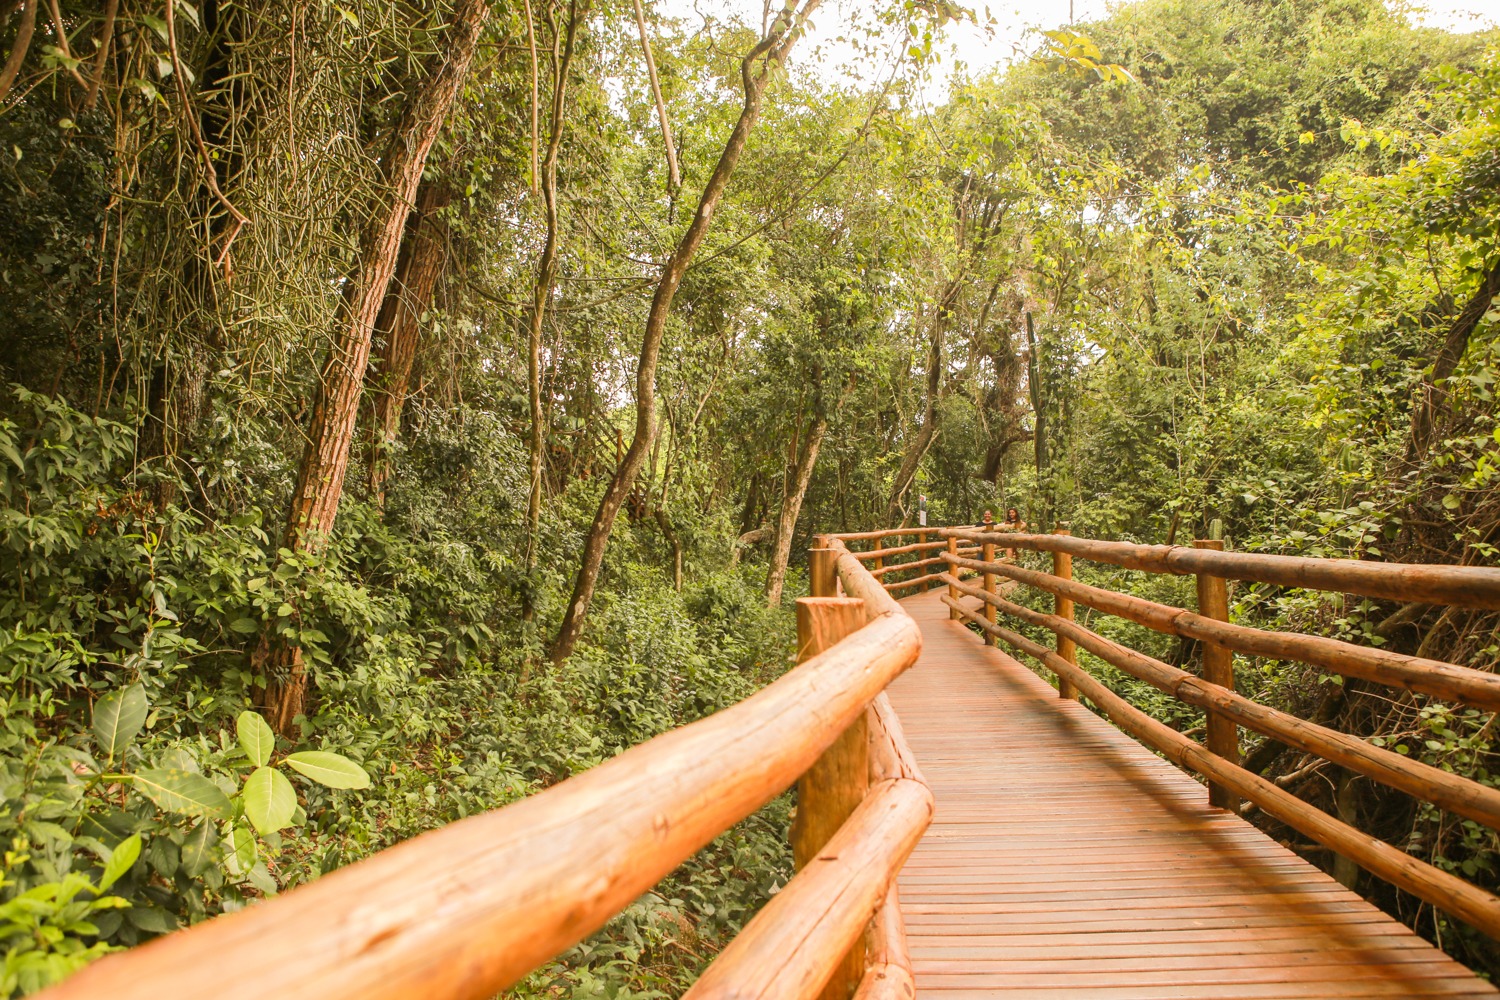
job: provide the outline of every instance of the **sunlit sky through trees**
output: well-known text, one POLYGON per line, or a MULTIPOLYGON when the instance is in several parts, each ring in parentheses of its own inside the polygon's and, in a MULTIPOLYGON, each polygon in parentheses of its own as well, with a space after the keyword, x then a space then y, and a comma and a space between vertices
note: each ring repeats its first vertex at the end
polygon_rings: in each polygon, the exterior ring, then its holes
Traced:
MULTIPOLYGON (((1036 46, 1027 33, 1100 18, 1122 3, 1105 0, 1000 0, 989 4, 969 2, 980 23, 950 22, 934 46, 939 58, 928 63, 929 83, 923 89, 929 100, 941 102, 955 76, 973 76, 1002 65, 1036 46)), ((896 37, 878 43, 878 53, 866 50, 868 43, 849 40, 870 22, 878 0, 827 0, 815 19, 815 30, 794 55, 793 62, 830 82, 879 81, 889 76, 896 37)), ((1500 0, 1415 0, 1405 5, 1418 24, 1459 32, 1475 31, 1500 25, 1500 0)), ((704 17, 758 19, 759 4, 742 0, 667 0, 662 9, 692 24, 704 17)))

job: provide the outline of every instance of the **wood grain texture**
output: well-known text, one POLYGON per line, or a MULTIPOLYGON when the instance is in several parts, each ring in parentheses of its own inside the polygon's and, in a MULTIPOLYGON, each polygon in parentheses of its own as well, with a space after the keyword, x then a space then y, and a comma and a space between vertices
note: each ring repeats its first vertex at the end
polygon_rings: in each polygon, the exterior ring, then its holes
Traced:
POLYGON ((879 783, 825 848, 777 894, 725 948, 682 1000, 811 1000, 819 996, 846 952, 860 939, 879 908, 894 877, 932 818, 932 794, 924 784, 902 778, 879 783))
POLYGON ((1059 700, 1054 689, 1012 657, 983 645, 971 630, 953 622, 937 591, 902 601, 922 628, 924 647, 919 665, 893 683, 887 694, 936 797, 937 816, 900 875, 900 898, 919 996, 961 1000, 1154 1000, 1495 997, 1500 993, 1371 905, 1237 817, 1206 806, 1203 786, 1076 702, 1059 700))

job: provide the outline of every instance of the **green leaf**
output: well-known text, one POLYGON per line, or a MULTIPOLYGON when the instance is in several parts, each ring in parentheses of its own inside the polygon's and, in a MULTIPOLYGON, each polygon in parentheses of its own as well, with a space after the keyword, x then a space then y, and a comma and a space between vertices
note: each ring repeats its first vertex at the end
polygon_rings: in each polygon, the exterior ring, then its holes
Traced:
POLYGON ((142 841, 139 834, 134 834, 117 844, 105 866, 99 888, 101 892, 108 890, 133 866, 140 856, 142 849, 142 841))
POLYGON ((362 789, 370 787, 370 777, 359 765, 339 754, 323 751, 305 751, 288 755, 286 763, 303 775, 327 787, 337 789, 362 789))
POLYGON ((229 628, 234 632, 244 635, 250 635, 256 633, 260 628, 260 623, 257 619, 249 617, 242 617, 236 619, 230 623, 229 628))
POLYGON ((262 717, 256 712, 248 710, 240 713, 236 721, 236 729, 240 745, 252 763, 259 767, 266 765, 274 748, 274 734, 262 717))
POLYGON ((182 869, 188 876, 195 877, 201 875, 206 869, 212 858, 212 852, 219 839, 212 822, 205 820, 188 833, 182 845, 182 869))
POLYGON ((162 810, 185 815, 223 819, 229 816, 231 808, 229 797, 206 777, 176 768, 143 770, 133 776, 136 787, 162 810))
POLYGON ((93 715, 92 728, 100 750, 111 758, 117 756, 137 735, 144 724, 149 706, 143 687, 137 684, 105 695, 95 704, 93 715))
POLYGON ((257 846, 254 834, 248 826, 242 822, 233 826, 229 834, 231 853, 227 859, 232 874, 241 875, 247 872, 255 865, 257 857, 257 846))
POLYGON ((290 824, 298 805, 294 789, 286 777, 275 768, 262 766, 252 773, 241 792, 245 815, 262 835, 270 834, 290 824))

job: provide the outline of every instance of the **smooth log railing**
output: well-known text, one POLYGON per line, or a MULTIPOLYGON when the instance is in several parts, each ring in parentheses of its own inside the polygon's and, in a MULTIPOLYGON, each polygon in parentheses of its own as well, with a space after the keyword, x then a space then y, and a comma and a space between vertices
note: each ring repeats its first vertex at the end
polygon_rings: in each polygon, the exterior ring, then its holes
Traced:
POLYGON ((955 616, 1046 666, 1056 677, 1063 697, 1085 697, 1119 727, 1165 757, 1207 779, 1211 803, 1238 811, 1242 799, 1366 870, 1496 938, 1500 938, 1500 898, 1362 832, 1238 764, 1238 727, 1244 727, 1463 817, 1500 830, 1500 790, 1253 701, 1234 690, 1233 653, 1308 663, 1330 672, 1494 711, 1500 708, 1500 676, 1463 666, 1312 635, 1276 633, 1228 622, 1227 579, 1409 602, 1500 610, 1500 570, 1475 567, 1395 564, 1224 552, 1221 542, 1206 540, 1187 546, 1153 546, 1075 538, 1064 532, 1048 535, 952 528, 927 529, 948 543, 941 557, 950 570, 934 576, 949 589, 941 599, 955 616), (1203 745, 1137 709, 1077 664, 1077 647, 1180 700, 1205 711, 1207 734, 1203 745), (1198 610, 1194 612, 1083 584, 1070 578, 1073 556, 1130 569, 1197 577, 1198 610), (1110 640, 1073 620, 1075 603, 1202 644, 1203 677, 1197 676, 1110 640), (1003 597, 996 582, 1003 579, 1053 595, 1054 613, 1037 611, 1003 597), (1053 554, 1051 574, 993 558, 996 547, 1053 554), (1053 633, 1056 645, 1050 649, 997 621, 997 612, 1053 633), (979 560, 956 551, 959 541, 982 548, 979 560), (963 582, 962 571, 983 574, 982 587, 963 582), (963 603, 962 596, 980 600, 978 608, 963 603))
POLYGON ((751 999, 910 1000, 914 990, 893 882, 932 817, 932 799, 882 690, 917 660, 922 639, 914 622, 839 541, 812 552, 813 597, 797 602, 800 665, 747 700, 698 722, 667 733, 523 801, 427 833, 273 899, 105 958, 43 995, 54 1000, 101 997, 123 1000, 187 997, 361 1000, 491 997, 595 931, 710 841, 798 781, 798 808, 792 836, 798 871, 712 962, 686 996, 697 1000, 751 999), (251 955, 263 956, 249 972, 238 967, 251 955))

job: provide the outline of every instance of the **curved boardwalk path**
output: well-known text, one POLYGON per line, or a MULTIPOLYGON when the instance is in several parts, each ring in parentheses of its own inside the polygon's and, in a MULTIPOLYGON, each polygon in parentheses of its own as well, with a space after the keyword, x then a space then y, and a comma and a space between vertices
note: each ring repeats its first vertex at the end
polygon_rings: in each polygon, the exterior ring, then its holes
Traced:
POLYGON ((925 636, 921 660, 888 690, 912 748, 936 794, 936 820, 904 869, 899 886, 920 997, 1151 1000, 1158 998, 1269 998, 1498 997, 1500 993, 1387 916, 1239 818, 1208 806, 1205 788, 1075 702, 1064 701, 1033 672, 949 619, 938 590, 903 601, 925 636))

